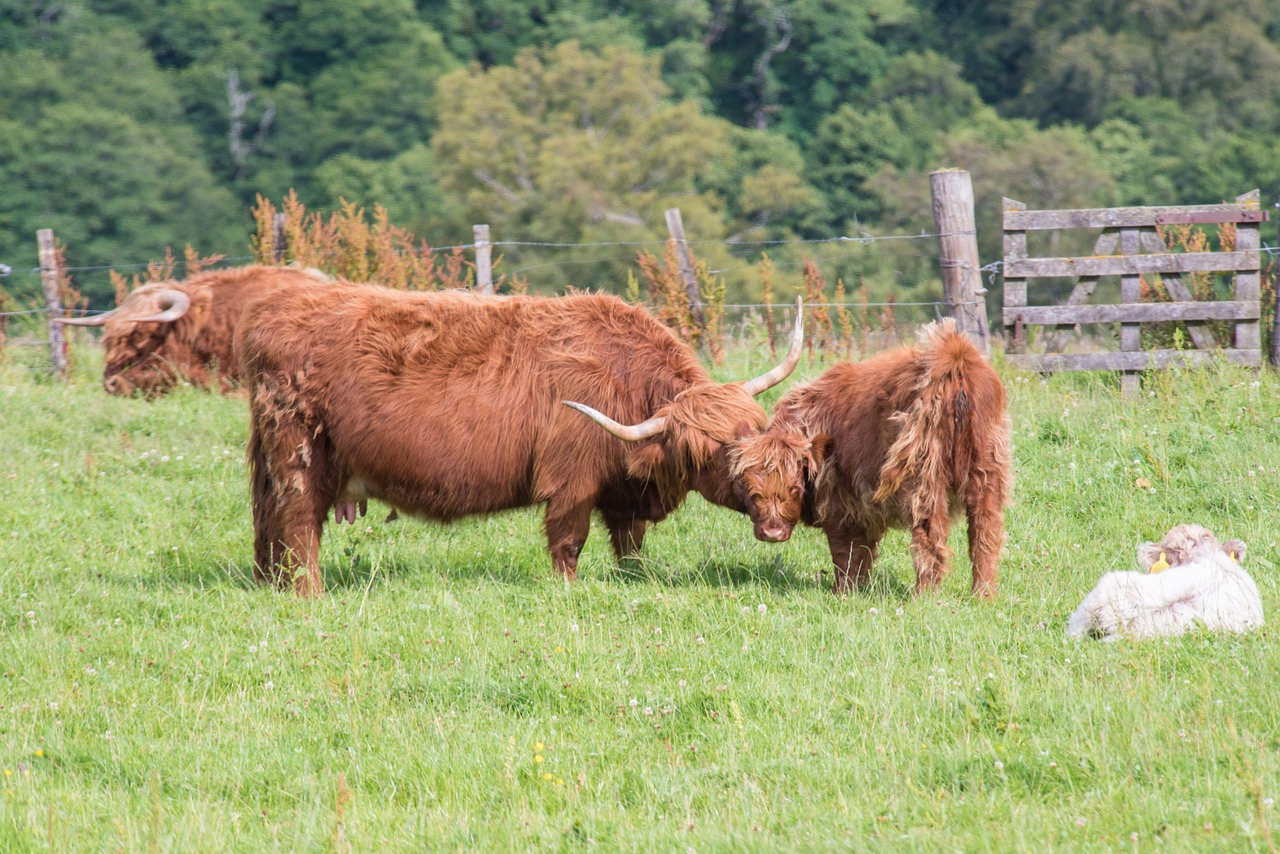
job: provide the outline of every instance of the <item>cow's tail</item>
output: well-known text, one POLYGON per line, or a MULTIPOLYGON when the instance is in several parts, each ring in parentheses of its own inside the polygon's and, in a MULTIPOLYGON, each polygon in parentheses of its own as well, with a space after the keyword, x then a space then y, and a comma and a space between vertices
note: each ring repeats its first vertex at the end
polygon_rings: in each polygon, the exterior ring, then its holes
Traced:
POLYGON ((933 493, 953 483, 957 457, 973 447, 973 389, 969 375, 986 360, 968 338, 957 330, 952 319, 926 325, 920 332, 922 343, 918 358, 918 376, 910 407, 891 416, 897 427, 897 434, 881 470, 878 488, 874 498, 881 502, 900 492, 907 481, 937 487, 932 490, 913 489, 912 502, 923 506, 911 508, 918 518, 929 515, 929 508, 923 505, 939 500, 933 493))

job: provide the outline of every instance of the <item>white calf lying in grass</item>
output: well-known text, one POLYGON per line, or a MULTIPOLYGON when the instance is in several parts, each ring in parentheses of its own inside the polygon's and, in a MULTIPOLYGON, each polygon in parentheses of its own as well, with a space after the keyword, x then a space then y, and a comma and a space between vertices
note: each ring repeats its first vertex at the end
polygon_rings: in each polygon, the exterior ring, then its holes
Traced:
POLYGON ((1244 631, 1261 626, 1264 622, 1259 592, 1254 582, 1241 566, 1246 546, 1241 540, 1230 540, 1221 544, 1209 530, 1197 525, 1180 525, 1170 530, 1161 543, 1144 542, 1137 550, 1138 562, 1147 572, 1122 571, 1107 573, 1068 619, 1067 636, 1077 638, 1088 636, 1113 641, 1120 637, 1145 638, 1180 635, 1200 624, 1211 630, 1244 631))

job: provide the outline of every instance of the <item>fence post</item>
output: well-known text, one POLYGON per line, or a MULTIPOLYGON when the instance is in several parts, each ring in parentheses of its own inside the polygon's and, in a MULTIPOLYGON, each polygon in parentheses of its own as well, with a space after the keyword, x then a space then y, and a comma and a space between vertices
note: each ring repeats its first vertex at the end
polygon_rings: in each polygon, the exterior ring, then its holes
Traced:
POLYGON ((476 290, 481 293, 492 294, 493 290, 490 237, 488 224, 478 224, 473 226, 473 233, 476 256, 476 290))
POLYGON ((68 365, 67 345, 63 325, 53 321, 64 314, 61 302, 60 279, 54 235, 52 229, 40 229, 37 233, 41 281, 46 304, 52 362, 55 375, 60 378, 65 378, 68 365))
POLYGON ((284 232, 286 216, 283 212, 275 213, 272 219, 273 237, 273 262, 278 265, 283 264, 287 253, 287 239, 284 232))
POLYGON ((670 237, 675 242, 676 254, 680 276, 685 285, 689 300, 691 318, 699 330, 706 330, 706 317, 690 255, 683 225, 681 213, 679 207, 665 210, 665 217, 670 237))
POLYGON ((941 169, 930 174, 934 216, 939 240, 941 273, 945 298, 961 329, 974 338, 984 353, 989 353, 989 336, 977 243, 973 188, 970 173, 959 169, 941 169))
MULTIPOLYGON (((1269 363, 1276 368, 1280 368, 1280 259, 1273 257, 1273 294, 1277 294, 1273 315, 1273 323, 1272 338, 1269 356, 1269 363)), ((1277 245, 1280 246, 1280 201, 1273 206, 1277 211, 1277 245)))

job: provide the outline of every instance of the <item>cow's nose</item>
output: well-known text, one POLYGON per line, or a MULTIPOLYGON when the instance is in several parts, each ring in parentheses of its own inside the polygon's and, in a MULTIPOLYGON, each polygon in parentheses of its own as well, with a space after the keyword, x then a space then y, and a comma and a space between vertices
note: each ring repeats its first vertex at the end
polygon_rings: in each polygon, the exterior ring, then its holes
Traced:
POLYGON ((791 531, 787 526, 779 523, 763 525, 760 530, 760 539, 766 542, 784 542, 789 538, 791 531))

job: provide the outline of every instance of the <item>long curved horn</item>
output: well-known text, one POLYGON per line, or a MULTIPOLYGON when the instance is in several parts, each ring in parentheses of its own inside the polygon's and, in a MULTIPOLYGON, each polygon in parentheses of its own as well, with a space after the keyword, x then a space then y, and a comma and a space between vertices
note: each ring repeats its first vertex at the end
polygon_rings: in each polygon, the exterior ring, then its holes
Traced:
POLYGON ((797 315, 789 350, 783 362, 764 374, 760 376, 742 383, 744 389, 754 396, 759 394, 784 380, 793 372, 799 361, 803 345, 803 297, 797 297, 797 315))
POLYGON ((586 405, 570 401, 562 401, 563 404, 580 412, 600 425, 607 431, 619 439, 630 442, 637 442, 651 437, 663 431, 667 418, 664 416, 652 418, 638 424, 629 426, 617 422, 596 410, 586 405))
POLYGON ((157 296, 162 305, 167 305, 167 309, 155 314, 134 318, 134 322, 173 322, 185 315, 191 308, 191 300, 189 295, 181 290, 173 289, 166 289, 159 292, 157 296))
POLYGON ((119 306, 117 308, 94 316, 76 317, 56 317, 52 319, 52 322, 68 325, 89 327, 94 326, 102 326, 106 324, 109 318, 119 311, 119 306))

